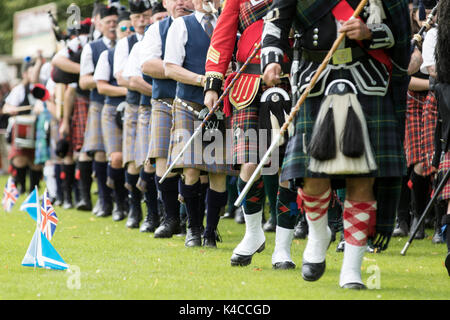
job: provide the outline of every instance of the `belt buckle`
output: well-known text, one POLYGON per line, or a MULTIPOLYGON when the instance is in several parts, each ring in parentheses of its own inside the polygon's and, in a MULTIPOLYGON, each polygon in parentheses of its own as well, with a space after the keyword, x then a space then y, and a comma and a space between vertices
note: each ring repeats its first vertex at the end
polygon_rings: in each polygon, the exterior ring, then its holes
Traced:
POLYGON ((332 59, 333 59, 332 62, 334 65, 344 64, 352 62, 352 52, 351 48, 345 48, 343 49, 339 49, 333 54, 332 59))

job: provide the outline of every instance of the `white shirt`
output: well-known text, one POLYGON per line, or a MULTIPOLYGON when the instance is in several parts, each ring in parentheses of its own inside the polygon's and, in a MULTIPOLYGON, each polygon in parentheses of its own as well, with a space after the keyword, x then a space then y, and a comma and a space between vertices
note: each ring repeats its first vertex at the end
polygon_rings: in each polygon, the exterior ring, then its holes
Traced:
POLYGON ((94 81, 104 80, 109 82, 111 74, 111 72, 110 65, 108 59, 108 51, 106 50, 101 53, 93 76, 94 81))
POLYGON ((429 73, 427 69, 427 67, 433 66, 436 64, 435 57, 435 49, 437 41, 437 28, 431 28, 427 33, 424 40, 422 48, 422 52, 423 62, 420 68, 421 72, 428 75, 429 73))
POLYGON ((131 77, 142 77, 142 72, 141 70, 139 57, 143 42, 141 41, 134 45, 126 62, 122 76, 124 78, 128 81, 131 77))
POLYGON ((81 36, 72 39, 68 42, 66 47, 60 50, 56 55, 61 56, 68 58, 70 58, 69 51, 69 49, 74 52, 78 52, 78 51, 80 44, 83 49, 88 42, 88 36, 84 35, 79 35, 81 36))
POLYGON ((139 56, 140 66, 142 67, 144 63, 150 60, 155 59, 162 59, 162 41, 159 29, 159 20, 151 25, 145 33, 144 38, 142 41, 142 45, 139 56))
MULTIPOLYGON (((166 42, 166 46, 164 58, 164 63, 171 63, 182 66, 185 58, 185 46, 187 42, 188 38, 188 34, 186 26, 183 17, 178 17, 180 18, 175 19, 169 29, 166 42)), ((204 30, 203 17, 206 13, 195 11, 195 16, 197 20, 202 26, 204 30)), ((217 22, 215 16, 213 15, 214 18, 211 22, 214 29, 217 22)))
MULTIPOLYGON (((5 103, 16 107, 20 106, 25 99, 25 86, 21 83, 19 84, 13 88, 5 100, 5 103)), ((31 92, 31 87, 30 90, 31 92)))
MULTIPOLYGON (((93 60, 92 49, 90 45, 86 45, 83 49, 81 56, 80 65, 80 76, 82 76, 92 74, 95 72, 94 62, 93 60)), ((109 50, 110 47, 111 49, 111 40, 103 36, 102 40, 109 50)))
MULTIPOLYGON (((130 52, 129 49, 128 37, 125 37, 118 42, 116 46, 114 57, 114 66, 113 68, 115 77, 119 72, 120 72, 124 70, 125 65, 130 52)), ((145 36, 137 33, 136 34, 138 42, 140 42, 144 37, 145 36)))

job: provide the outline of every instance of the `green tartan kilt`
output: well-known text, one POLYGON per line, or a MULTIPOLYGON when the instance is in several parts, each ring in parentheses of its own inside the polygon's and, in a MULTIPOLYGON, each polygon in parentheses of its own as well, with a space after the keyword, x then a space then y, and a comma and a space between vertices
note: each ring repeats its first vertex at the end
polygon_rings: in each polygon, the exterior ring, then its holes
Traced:
MULTIPOLYGON (((396 116, 394 104, 392 98, 392 92, 389 90, 386 96, 370 96, 359 93, 358 98, 366 119, 370 141, 377 165, 377 170, 365 175, 357 175, 361 177, 400 177, 406 174, 406 161, 402 144, 403 136, 400 123, 396 116)), ((308 145, 311 138, 315 120, 319 111, 323 96, 307 98, 305 102, 301 107, 295 119, 295 134, 289 140, 282 168, 281 181, 287 181, 304 178, 336 178, 357 177, 356 175, 334 176, 331 177, 325 174, 314 173, 308 170, 310 158, 306 151, 308 145)))

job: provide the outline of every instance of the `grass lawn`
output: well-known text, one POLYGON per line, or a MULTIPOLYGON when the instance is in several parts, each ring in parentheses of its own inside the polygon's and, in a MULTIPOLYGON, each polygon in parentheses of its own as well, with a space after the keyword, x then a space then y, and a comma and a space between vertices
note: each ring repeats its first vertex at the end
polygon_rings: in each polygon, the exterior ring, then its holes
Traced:
MULTIPOLYGON (((338 285, 340 268, 344 254, 335 252, 336 243, 332 244, 327 255, 327 271, 319 281, 312 283, 304 281, 301 276, 301 262, 306 240, 294 240, 292 248, 293 258, 298 267, 294 270, 284 271, 272 270, 271 257, 274 246, 274 233, 266 233, 266 249, 260 254, 256 254, 251 265, 243 268, 231 267, 229 260, 233 250, 243 236, 244 226, 238 225, 232 220, 221 220, 219 228, 224 242, 218 244, 218 249, 184 248, 184 238, 154 239, 152 234, 144 234, 136 230, 130 230, 125 227, 125 222, 113 222, 111 218, 98 218, 89 213, 55 207, 59 222, 52 243, 63 258, 71 267, 72 272, 36 269, 21 266, 21 262, 27 250, 36 226, 27 213, 18 210, 26 195, 22 195, 11 213, 7 213, 0 209, 0 300, 13 299, 50 300, 54 299, 95 300, 101 299, 226 300, 241 300, 368 299, 450 299, 450 278, 442 264, 447 250, 445 244, 433 245, 430 239, 414 242, 405 257, 399 254, 407 238, 393 238, 387 251, 377 254, 366 254, 363 263, 363 281, 375 276, 373 268, 377 270, 380 288, 361 292, 343 290, 338 285), (79 279, 80 289, 74 288, 75 280, 79 279)), ((0 187, 4 188, 6 177, 0 177, 0 187)))

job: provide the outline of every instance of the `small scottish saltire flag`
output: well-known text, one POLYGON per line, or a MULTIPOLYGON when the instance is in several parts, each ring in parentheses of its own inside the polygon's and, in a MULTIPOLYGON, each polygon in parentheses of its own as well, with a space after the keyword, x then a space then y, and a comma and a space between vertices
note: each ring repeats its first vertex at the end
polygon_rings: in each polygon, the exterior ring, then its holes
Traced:
POLYGON ((10 212, 19 197, 19 193, 13 180, 12 177, 9 177, 6 185, 4 191, 2 202, 3 207, 6 212, 10 212))
POLYGON ((49 191, 45 190, 42 201, 42 204, 40 210, 41 218, 40 216, 41 231, 44 235, 49 241, 51 240, 55 231, 58 220, 54 209, 49 198, 48 192, 49 191))
POLYGON ((68 268, 68 266, 55 249, 38 228, 35 233, 29 246, 25 256, 22 262, 22 265, 28 267, 36 267, 49 269, 64 270, 68 268))
POLYGON ((20 208, 21 211, 25 211, 26 212, 30 215, 33 220, 37 221, 37 220, 40 216, 40 210, 39 197, 37 189, 37 187, 35 187, 35 189, 27 198, 22 204, 20 208))

